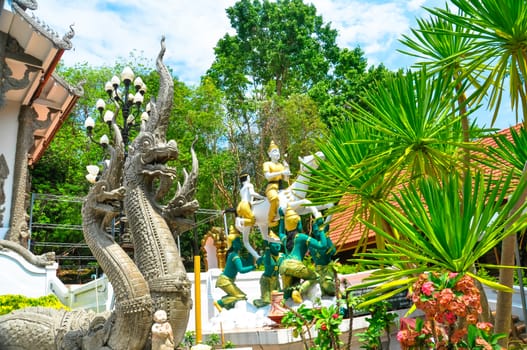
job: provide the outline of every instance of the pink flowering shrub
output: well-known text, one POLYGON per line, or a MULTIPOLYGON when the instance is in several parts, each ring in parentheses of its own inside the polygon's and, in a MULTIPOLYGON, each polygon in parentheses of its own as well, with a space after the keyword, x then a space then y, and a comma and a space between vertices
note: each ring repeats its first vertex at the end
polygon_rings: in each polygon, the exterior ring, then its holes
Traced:
POLYGON ((421 274, 413 287, 413 291, 410 296, 416 307, 424 312, 424 319, 408 320, 402 322, 397 337, 402 349, 483 349, 488 350, 501 349, 496 341, 506 335, 492 335, 492 324, 477 322, 478 316, 482 311, 479 291, 471 277, 467 275, 454 273, 442 273, 434 272, 421 274))

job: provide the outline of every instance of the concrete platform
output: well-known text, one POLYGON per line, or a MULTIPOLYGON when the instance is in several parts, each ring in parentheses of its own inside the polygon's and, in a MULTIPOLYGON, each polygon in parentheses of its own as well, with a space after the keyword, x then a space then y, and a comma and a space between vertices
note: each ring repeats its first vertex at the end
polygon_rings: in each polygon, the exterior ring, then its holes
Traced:
MULTIPOLYGON (((255 350, 304 350, 304 346, 301 337, 294 337, 291 328, 270 327, 266 326, 261 328, 240 329, 232 330, 223 333, 224 341, 230 341, 234 345, 236 349, 243 348, 251 348, 255 350)), ((357 334, 362 332, 368 327, 368 323, 365 321, 365 317, 357 317, 353 319, 353 328, 351 340, 351 349, 362 349, 357 334)), ((349 331, 350 319, 344 319, 340 327, 342 332, 341 339, 344 344, 342 348, 346 349, 349 339, 349 331)), ((390 350, 396 350, 400 349, 399 343, 397 342, 396 337, 398 326, 394 326, 390 336, 390 350)), ((385 337, 383 340, 385 347, 389 340, 385 337)), ((312 338, 316 337, 316 331, 312 330, 312 338)), ((208 334, 203 334, 204 341, 206 341, 208 334)))

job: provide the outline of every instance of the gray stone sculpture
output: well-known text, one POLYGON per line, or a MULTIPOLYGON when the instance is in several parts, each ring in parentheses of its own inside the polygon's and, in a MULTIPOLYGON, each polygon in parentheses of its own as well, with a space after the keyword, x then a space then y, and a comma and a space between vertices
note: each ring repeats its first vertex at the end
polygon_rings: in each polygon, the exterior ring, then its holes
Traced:
POLYGON ((0 226, 4 225, 3 224, 3 215, 5 210, 5 206, 4 208, 6 197, 4 187, 5 181, 7 178, 9 174, 9 169, 7 163, 5 159, 4 154, 0 154, 0 226))
POLYGON ((28 249, 29 229, 29 218, 28 211, 29 201, 30 181, 28 165, 28 159, 30 150, 33 145, 35 131, 47 128, 51 123, 54 109, 49 109, 47 116, 45 120, 38 120, 38 114, 33 107, 27 106, 22 106, 18 117, 19 125, 17 136, 17 144, 15 160, 13 191, 10 226, 11 226, 4 239, 15 242, 28 249))
POLYGON ((167 316, 165 310, 159 310, 154 313, 154 318, 153 316, 154 323, 152 326, 152 350, 173 350, 175 346, 173 336, 173 332, 170 323, 167 322, 167 316))
POLYGON ((166 204, 160 204, 175 179, 176 171, 165 164, 169 161, 178 158, 179 151, 175 140, 166 141, 165 137, 173 99, 173 80, 162 60, 165 50, 164 37, 157 60, 157 70, 160 75, 160 86, 158 98, 151 111, 148 121, 143 121, 140 132, 130 146, 126 157, 121 134, 117 125, 113 124, 114 146, 108 146, 111 157, 110 164, 90 190, 83 205, 83 223, 85 239, 95 257, 112 284, 115 294, 115 310, 110 313, 97 314, 88 312, 35 308, 22 309, 0 317, 0 350, 22 350, 26 349, 53 350, 93 349, 108 350, 142 350, 151 347, 149 341, 154 310, 165 310, 174 335, 174 343, 179 344, 184 336, 191 307, 190 285, 172 232, 177 233, 192 222, 188 219, 198 208, 198 202, 193 198, 197 179, 198 164, 195 152, 191 149, 193 163, 191 172, 185 175, 183 186, 179 184, 175 196, 166 204), (127 217, 134 247, 134 261, 105 231, 112 219, 120 213, 123 208, 127 217))

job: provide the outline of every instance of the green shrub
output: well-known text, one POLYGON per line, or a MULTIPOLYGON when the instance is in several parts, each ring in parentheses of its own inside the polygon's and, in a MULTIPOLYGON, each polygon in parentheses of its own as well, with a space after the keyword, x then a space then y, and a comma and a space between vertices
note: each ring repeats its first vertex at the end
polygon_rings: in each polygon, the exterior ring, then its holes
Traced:
POLYGON ((8 314, 13 311, 18 309, 22 309, 28 307, 41 306, 53 308, 58 309, 70 309, 62 304, 56 296, 52 294, 46 296, 35 298, 28 297, 21 295, 0 295, 0 315, 8 314))
POLYGON ((353 273, 357 273, 363 270, 361 266, 357 264, 339 264, 337 268, 338 273, 344 275, 353 273))

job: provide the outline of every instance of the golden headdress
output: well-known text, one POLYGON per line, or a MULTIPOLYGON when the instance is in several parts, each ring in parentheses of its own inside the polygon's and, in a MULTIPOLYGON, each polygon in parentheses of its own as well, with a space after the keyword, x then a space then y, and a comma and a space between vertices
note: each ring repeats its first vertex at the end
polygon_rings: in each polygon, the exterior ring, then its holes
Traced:
POLYGON ((280 241, 279 237, 271 230, 270 229, 268 235, 271 240, 274 241, 280 241))
POLYGON ((227 237, 227 249, 230 249, 231 245, 232 247, 232 242, 236 239, 240 237, 240 235, 236 229, 231 225, 229 229, 229 234, 227 237))
POLYGON ((299 221, 300 221, 300 217, 297 212, 288 206, 285 215, 285 227, 286 231, 291 231, 296 229, 299 221))
POLYGON ((275 149, 279 149, 279 148, 272 139, 271 141, 268 149, 268 153, 272 151, 271 150, 275 149))

